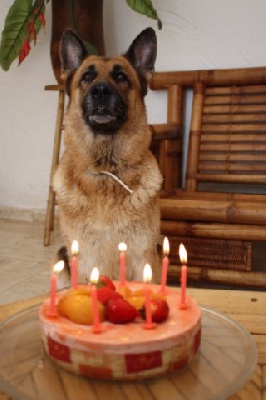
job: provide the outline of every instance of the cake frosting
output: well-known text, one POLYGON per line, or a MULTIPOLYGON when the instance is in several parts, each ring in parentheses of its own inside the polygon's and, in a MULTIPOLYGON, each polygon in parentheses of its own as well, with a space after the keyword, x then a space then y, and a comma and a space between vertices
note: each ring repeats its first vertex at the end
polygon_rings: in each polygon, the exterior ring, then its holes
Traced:
MULTIPOLYGON (((166 321, 156 324, 156 328, 147 330, 143 328, 143 320, 139 317, 133 322, 126 324, 113 324, 107 321, 101 323, 101 334, 94 334, 90 325, 79 325, 72 322, 68 319, 59 315, 55 317, 49 316, 49 297, 44 301, 39 310, 39 317, 44 347, 47 354, 56 364, 65 369, 80 375, 86 376, 90 378, 116 380, 132 380, 156 377, 172 372, 186 366, 199 350, 201 338, 201 309, 195 300, 187 295, 187 309, 180 310, 180 292, 167 286, 167 302, 169 306, 169 314, 166 321)), ((143 283, 127 282, 128 287, 133 291, 143 288, 143 283)), ((150 289, 154 292, 160 291, 160 286, 150 284, 150 289)), ((57 293, 57 300, 66 292, 62 291, 57 293)))

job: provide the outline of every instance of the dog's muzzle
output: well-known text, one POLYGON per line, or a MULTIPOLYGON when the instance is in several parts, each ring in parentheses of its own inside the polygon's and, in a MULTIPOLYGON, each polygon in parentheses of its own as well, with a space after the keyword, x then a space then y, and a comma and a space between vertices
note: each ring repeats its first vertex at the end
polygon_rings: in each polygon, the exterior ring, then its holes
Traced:
POLYGON ((95 131, 105 131, 105 133, 112 133, 118 129, 125 121, 127 117, 127 105, 114 87, 108 83, 102 82, 101 83, 97 83, 92 86, 85 97, 83 103, 83 115, 86 122, 95 131))

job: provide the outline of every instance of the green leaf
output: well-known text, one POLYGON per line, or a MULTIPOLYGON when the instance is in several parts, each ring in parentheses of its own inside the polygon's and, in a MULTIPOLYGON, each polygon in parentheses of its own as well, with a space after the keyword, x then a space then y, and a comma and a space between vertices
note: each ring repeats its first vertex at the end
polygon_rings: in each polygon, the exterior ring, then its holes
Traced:
POLYGON ((136 12, 145 15, 150 18, 156 20, 157 20, 158 29, 162 29, 162 23, 158 16, 157 12, 153 6, 152 1, 150 0, 126 0, 129 7, 135 11, 136 12))
POLYGON ((98 55, 98 51, 95 46, 94 46, 90 43, 87 41, 83 41, 83 43, 86 49, 90 55, 98 55))
MULTIPOLYGON (((34 18, 34 24, 37 34, 42 26, 38 18, 38 13, 33 13, 38 7, 38 10, 44 12, 45 7, 43 2, 36 0, 34 2, 31 0, 15 0, 13 4, 10 8, 5 21, 4 29, 2 33, 1 41, 0 46, 0 64, 3 69, 7 71, 10 67, 12 63, 18 56, 25 40, 28 34, 28 25, 30 18, 34 18), (42 5, 39 9, 38 3, 42 5)), ((30 39, 33 40, 32 36, 30 39)))

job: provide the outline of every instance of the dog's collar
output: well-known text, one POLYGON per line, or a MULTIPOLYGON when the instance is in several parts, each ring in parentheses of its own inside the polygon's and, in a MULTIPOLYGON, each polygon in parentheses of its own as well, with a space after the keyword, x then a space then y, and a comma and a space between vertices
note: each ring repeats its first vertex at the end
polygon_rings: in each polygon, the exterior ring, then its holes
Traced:
POLYGON ((106 175, 111 177, 116 181, 123 187, 131 194, 133 193, 133 190, 132 190, 120 179, 115 175, 110 172, 105 170, 102 170, 97 173, 91 173, 94 175, 106 175))

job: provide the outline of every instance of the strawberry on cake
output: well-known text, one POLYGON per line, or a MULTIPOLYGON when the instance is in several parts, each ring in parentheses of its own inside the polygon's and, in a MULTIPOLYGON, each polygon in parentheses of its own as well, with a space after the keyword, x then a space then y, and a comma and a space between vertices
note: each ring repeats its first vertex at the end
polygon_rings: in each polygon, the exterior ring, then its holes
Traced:
POLYGON ((184 367, 197 353, 200 347, 201 335, 201 311, 197 302, 187 295, 187 306, 185 310, 180 308, 180 294, 178 290, 167 287, 166 293, 162 295, 161 286, 153 284, 148 285, 151 295, 150 303, 152 322, 152 329, 145 329, 146 312, 143 283, 135 282, 128 282, 120 288, 119 282, 113 282, 105 276, 100 276, 97 291, 98 299, 97 310, 101 328, 99 333, 94 333, 92 328, 93 322, 93 304, 90 285, 67 290, 57 293, 56 301, 57 315, 51 316, 49 312, 49 297, 44 301, 39 310, 39 316, 45 350, 49 357, 58 365, 77 374, 91 378, 115 380, 131 380, 151 378, 169 373, 184 367))

